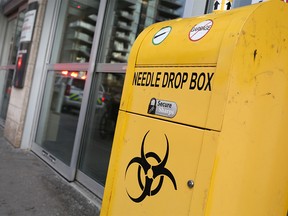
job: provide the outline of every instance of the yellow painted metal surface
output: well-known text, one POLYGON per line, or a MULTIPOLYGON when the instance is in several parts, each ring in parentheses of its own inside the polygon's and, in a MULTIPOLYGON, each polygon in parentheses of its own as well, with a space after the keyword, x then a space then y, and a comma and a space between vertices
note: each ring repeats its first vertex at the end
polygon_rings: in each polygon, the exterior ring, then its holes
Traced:
MULTIPOLYGON (((155 97, 160 100, 164 100, 168 99, 172 102, 177 102, 177 113, 172 120, 179 123, 193 125, 201 127, 205 127, 211 98, 212 90, 216 88, 213 84, 215 73, 215 67, 197 67, 193 66, 173 67, 162 66, 158 67, 149 66, 147 67, 136 67, 134 71, 133 79, 130 84, 134 87, 133 90, 129 96, 131 98, 127 102, 127 108, 129 111, 145 115, 147 114, 148 105, 151 98, 155 97), (145 105, 141 105, 144 101, 149 101, 145 105), (188 101, 193 101, 193 103, 189 103, 188 101)), ((167 119, 165 116, 157 116, 158 118, 167 119)))
POLYGON ((169 21, 155 24, 145 29, 135 42, 131 51, 119 113, 101 211, 101 215, 212 215, 218 216, 235 215, 275 215, 286 216, 288 208, 288 63, 288 25, 287 21, 288 5, 283 2, 275 0, 225 12, 193 18, 169 21))
MULTIPOLYGON (((156 119, 151 119, 137 115, 120 112, 120 118, 125 120, 124 124, 127 129, 122 133, 116 132, 115 139, 120 139, 121 152, 115 164, 118 164, 119 170, 123 171, 114 176, 113 183, 110 200, 110 207, 107 213, 114 215, 189 215, 190 204, 194 190, 189 188, 186 183, 190 180, 195 181, 198 166, 202 149, 204 131, 199 129, 194 129, 180 124, 176 126, 172 123, 167 122, 156 119), (150 183, 147 178, 152 179, 150 183)), ((212 162, 208 168, 212 170, 212 162)))
POLYGON ((279 1, 272 1, 260 4, 258 9, 253 12, 242 26, 234 51, 232 52, 231 65, 229 69, 230 85, 228 93, 223 123, 219 139, 219 147, 217 151, 213 177, 211 182, 206 215, 286 215, 288 207, 288 136, 287 132, 288 126, 288 106, 287 102, 288 92, 288 23, 283 19, 288 13, 288 5, 279 1))

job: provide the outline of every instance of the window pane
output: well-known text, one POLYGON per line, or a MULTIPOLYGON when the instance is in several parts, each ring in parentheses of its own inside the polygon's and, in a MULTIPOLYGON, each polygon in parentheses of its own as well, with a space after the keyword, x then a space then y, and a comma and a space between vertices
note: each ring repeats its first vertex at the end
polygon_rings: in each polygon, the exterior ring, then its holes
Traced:
POLYGON ((90 55, 94 33, 95 27, 96 26, 100 0, 71 0, 67 1, 62 1, 59 17, 57 25, 56 34, 53 47, 53 54, 51 59, 51 63, 56 63, 89 62, 90 55))
POLYGON ((86 72, 72 71, 49 71, 47 77, 41 109, 40 118, 37 129, 36 139, 36 143, 43 148, 51 153, 56 157, 66 164, 70 165, 71 158, 79 115, 82 100, 86 77, 86 72))
POLYGON ((113 139, 121 96, 124 79, 124 74, 100 73, 95 76, 91 91, 91 95, 86 120, 86 126, 83 135, 83 146, 79 168, 81 171, 104 186, 106 178, 113 139))
MULTIPOLYGON (((5 35, 5 39, 3 45, 3 49, 0 60, 1 66, 5 65, 9 65, 10 64, 9 59, 11 59, 10 56, 12 56, 12 52, 14 51, 13 45, 15 36, 14 34, 15 34, 17 19, 14 19, 8 22, 8 24, 7 29, 5 35)), ((17 53, 17 50, 16 51, 17 53)), ((15 59, 16 61, 16 58, 15 59)))
POLYGON ((0 82, 1 86, 0 93, 1 91, 0 97, 1 95, 0 102, 0 118, 4 120, 6 120, 7 113, 10 97, 11 95, 12 83, 14 71, 14 70, 9 69, 11 70, 0 70, 0 82))
POLYGON ((139 1, 131 0, 116 0, 110 2, 109 9, 106 15, 104 28, 102 38, 102 47, 99 59, 99 62, 104 63, 123 63, 127 62, 129 52, 134 41, 139 34, 148 26, 156 22, 182 17, 185 0, 137 0, 139 1))
POLYGON ((23 11, 19 13, 18 16, 16 28, 15 37, 13 48, 11 52, 10 59, 10 63, 12 64, 16 64, 17 50, 18 52, 19 47, 21 34, 22 28, 24 22, 25 12, 23 11))

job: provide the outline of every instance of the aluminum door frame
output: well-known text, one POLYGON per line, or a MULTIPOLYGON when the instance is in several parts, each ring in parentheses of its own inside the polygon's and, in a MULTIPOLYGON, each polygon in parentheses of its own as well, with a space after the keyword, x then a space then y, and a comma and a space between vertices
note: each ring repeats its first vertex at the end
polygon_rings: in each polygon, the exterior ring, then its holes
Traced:
POLYGON ((33 80, 33 83, 37 83, 32 88, 31 100, 29 103, 27 115, 27 121, 25 124, 24 134, 21 145, 21 148, 31 147, 31 150, 34 152, 49 165, 69 181, 74 181, 77 169, 78 157, 81 143, 81 139, 84 123, 92 77, 96 63, 95 62, 101 34, 107 0, 101 0, 100 3, 97 22, 94 34, 93 41, 89 63, 67 63, 49 64, 49 60, 51 56, 53 41, 56 29, 57 19, 54 17, 58 17, 61 3, 60 1, 48 1, 47 7, 47 11, 58 11, 58 14, 50 14, 46 12, 44 24, 53 21, 52 26, 50 23, 50 29, 43 29, 40 47, 39 50, 49 49, 47 53, 42 53, 40 52, 37 60, 35 70, 40 69, 42 72, 41 76, 39 73, 33 80), (45 81, 50 70, 70 70, 83 70, 87 71, 87 79, 83 93, 83 97, 74 142, 71 161, 69 166, 48 152, 35 142, 36 133, 41 109, 41 97, 44 93, 45 81), (50 33, 52 28, 52 33, 50 33))

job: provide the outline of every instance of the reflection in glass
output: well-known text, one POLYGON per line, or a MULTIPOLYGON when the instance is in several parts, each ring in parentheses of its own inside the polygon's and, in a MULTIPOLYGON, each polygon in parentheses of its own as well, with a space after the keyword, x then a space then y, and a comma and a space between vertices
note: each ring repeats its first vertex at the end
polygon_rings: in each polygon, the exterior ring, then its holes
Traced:
POLYGON ((86 77, 86 72, 70 71, 52 72, 48 72, 40 116, 36 137, 36 143, 69 166, 70 164, 78 120, 82 100, 86 77))
MULTIPOLYGON (((21 32, 24 20, 24 13, 22 10, 20 13, 19 11, 17 18, 10 20, 8 23, 7 29, 5 35, 5 39, 1 57, 0 61, 0 65, 2 66, 11 65, 15 65, 16 61, 17 52, 19 47, 20 39, 21 32)), ((8 69, 10 70, 1 70, 0 73, 0 117, 2 120, 6 120, 7 113, 11 92, 12 85, 12 81, 14 74, 14 70, 12 69, 8 69)))
MULTIPOLYGON (((9 65, 10 63, 9 59, 12 54, 13 51, 14 35, 16 27, 17 19, 14 19, 9 21, 5 35, 5 39, 3 45, 3 49, 0 60, 0 65, 3 66, 9 65)), ((9 84, 9 80, 11 82, 12 81, 8 79, 10 74, 8 70, 1 70, 0 73, 0 118, 3 120, 7 119, 6 118, 8 105, 10 97, 10 93, 11 91, 7 89, 9 84)), ((11 74, 13 78, 13 70, 11 70, 12 74, 11 74)), ((10 87, 11 87, 11 83, 10 82, 10 87)))
POLYGON ((88 176, 104 186, 105 182, 113 139, 118 113, 122 91, 122 88, 124 80, 124 74, 101 73, 94 77, 94 81, 91 93, 88 111, 86 119, 86 126, 83 135, 83 148, 81 154, 81 159, 79 169, 88 176))
POLYGON ((127 62, 129 52, 133 43, 136 38, 145 28, 153 23, 182 17, 185 0, 140 0, 136 1, 128 0, 117 0, 111 2, 109 6, 110 11, 107 12, 104 29, 102 37, 102 50, 100 60, 100 62, 109 63, 123 63, 127 62), (112 12, 116 16, 111 16, 112 12))
POLYGON ((18 14, 18 16, 17 21, 15 34, 15 38, 13 46, 13 49, 11 50, 10 57, 10 63, 12 64, 16 64, 17 54, 19 48, 20 42, 21 33, 23 24, 24 22, 25 12, 23 11, 18 14))
POLYGON ((10 98, 11 94, 12 87, 12 83, 14 72, 14 70, 10 70, 12 69, 8 70, 1 70, 0 72, 0 76, 3 76, 5 83, 3 83, 3 92, 1 100, 0 111, 0 118, 3 118, 1 119, 6 120, 8 108, 10 98))
POLYGON ((99 5, 101 0, 78 1, 80 0, 70 0, 68 1, 62 1, 60 12, 60 16, 58 20, 56 35, 54 43, 53 52, 54 54, 51 59, 52 63, 68 63, 77 62, 81 63, 85 62, 89 62, 90 55, 94 33, 97 20, 99 5))

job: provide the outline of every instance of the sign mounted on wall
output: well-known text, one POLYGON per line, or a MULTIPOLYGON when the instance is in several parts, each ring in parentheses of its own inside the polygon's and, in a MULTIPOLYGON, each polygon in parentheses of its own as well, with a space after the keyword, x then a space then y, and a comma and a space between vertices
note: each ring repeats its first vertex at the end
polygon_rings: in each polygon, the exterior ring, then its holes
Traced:
POLYGON ((25 79, 29 56, 31 43, 32 40, 34 27, 37 14, 38 6, 38 2, 33 2, 28 5, 27 13, 26 11, 25 15, 21 33, 19 49, 17 55, 17 63, 15 71, 14 79, 13 84, 15 88, 23 88, 25 79))
POLYGON ((34 26, 36 15, 37 10, 35 9, 33 10, 27 11, 24 18, 24 22, 23 25, 20 39, 20 43, 23 42, 30 42, 32 38, 32 34, 33 32, 34 26))
POLYGON ((221 10, 222 0, 216 0, 214 1, 213 10, 221 10))
POLYGON ((229 10, 232 8, 233 0, 214 0, 213 9, 214 11, 218 11, 229 10))

